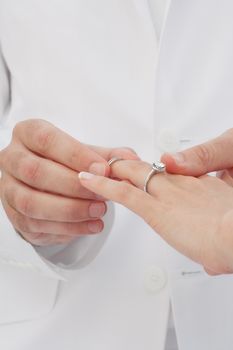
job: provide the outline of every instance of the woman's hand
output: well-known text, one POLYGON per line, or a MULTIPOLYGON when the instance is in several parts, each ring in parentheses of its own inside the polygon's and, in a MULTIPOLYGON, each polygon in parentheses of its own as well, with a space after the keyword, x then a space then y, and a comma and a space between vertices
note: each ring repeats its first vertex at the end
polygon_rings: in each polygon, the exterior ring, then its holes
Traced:
POLYGON ((143 191, 144 180, 152 168, 149 164, 139 161, 123 161, 115 162, 111 168, 111 177, 124 181, 118 181, 88 173, 80 173, 81 184, 89 190, 97 194, 126 206, 140 216, 164 239, 178 251, 204 266, 208 273, 213 274, 229 273, 233 272, 233 188, 218 178, 206 175, 199 178, 189 176, 175 175, 164 173, 154 175, 149 183, 148 190, 149 194, 143 191))
POLYGON ((232 186, 233 186, 233 158, 232 154, 233 146, 233 128, 228 130, 220 136, 209 141, 186 150, 175 154, 164 154, 161 160, 166 164, 167 170, 170 173, 186 175, 198 176, 206 174, 213 171, 222 171, 218 174, 218 178, 219 177, 232 186))

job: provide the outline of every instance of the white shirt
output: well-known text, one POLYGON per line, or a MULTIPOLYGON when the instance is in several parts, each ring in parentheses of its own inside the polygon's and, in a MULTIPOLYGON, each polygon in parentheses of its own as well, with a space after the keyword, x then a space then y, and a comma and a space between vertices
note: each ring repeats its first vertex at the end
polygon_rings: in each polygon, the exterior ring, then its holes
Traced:
POLYGON ((168 4, 168 0, 148 0, 151 13, 152 20, 154 25, 157 38, 159 42, 159 40, 161 33, 167 6, 168 4))
MULTIPOLYGON (((168 2, 168 0, 148 0, 150 8, 152 20, 154 25, 156 37, 157 39, 158 45, 159 47, 159 42, 163 26, 164 19, 168 2)), ((168 329, 167 333, 166 346, 165 350, 178 350, 177 343, 175 329, 173 320, 172 311, 170 313, 169 320, 168 329)))
MULTIPOLYGON (((18 88, 20 89, 20 93, 19 95, 23 94, 23 92, 20 88, 22 87, 17 84, 19 79, 19 81, 21 81, 21 77, 20 76, 18 80, 15 73, 14 78, 12 84, 13 82, 13 87, 12 91, 14 92, 13 100, 17 102, 17 104, 16 109, 21 102, 20 99, 18 104, 18 99, 16 98, 16 94, 14 91, 18 88)), ((16 9, 16 16, 17 18, 21 16, 21 13, 25 22, 25 16, 27 19, 27 13, 31 11, 32 10, 29 5, 29 10, 28 7, 28 3, 26 3, 24 8, 22 5, 22 14, 19 9, 16 9), (28 9, 25 12, 24 11, 25 9, 28 9)), ((48 62, 51 57, 49 56, 46 61, 44 65, 40 65, 39 63, 39 67, 33 67, 31 66, 33 71, 37 69, 36 68, 42 69, 47 67, 48 62)), ((43 117, 46 118, 47 114, 50 116, 54 114, 53 113, 52 111, 47 111, 50 109, 48 108, 46 113, 43 113, 45 112, 41 110, 38 114, 39 114, 43 117)), ((148 323, 150 323, 153 328, 155 331, 155 332, 158 331, 158 327, 155 322, 150 322, 148 318, 148 323)), ((44 101, 38 104, 38 105, 42 106, 42 109, 47 107, 47 101, 44 101)), ((59 126, 58 121, 57 112, 58 111, 54 112, 55 118, 54 123, 59 126)), ((50 33, 50 28, 46 28, 43 26, 42 25, 41 30, 46 30, 46 35, 50 33)), ((8 39, 6 34, 4 37, 3 35, 3 41, 6 40, 5 41, 7 45, 7 49, 8 47, 8 42, 11 42, 8 39)), ((64 102, 65 108, 65 113, 61 113, 61 115, 67 113, 67 106, 71 104, 66 102, 68 101, 64 102)), ((79 96, 79 92, 77 92, 77 86, 74 86, 74 89, 70 88, 70 91, 74 90, 76 95, 79 96)), ((29 53, 27 53, 26 57, 29 58, 32 46, 31 44, 28 44, 29 49, 29 53)), ((33 89, 33 94, 32 99, 29 98, 30 103, 33 99, 33 95, 37 100, 37 97, 34 90, 33 89)), ((43 93, 39 93, 38 96, 40 96, 42 98, 46 96, 46 92, 44 95, 44 91, 43 89, 43 93)), ((149 36, 149 40, 148 38, 149 41, 151 36, 147 35, 151 33, 145 33, 145 35, 146 41, 148 36, 149 36)), ((39 48, 43 56, 44 51, 42 50, 44 49, 39 46, 39 48)), ((52 20, 48 22, 50 25, 50 23, 51 21, 51 27, 55 25, 52 20)), ((30 65, 33 65, 34 61, 32 58, 30 61, 30 65)), ((155 306, 156 312, 158 312, 158 307, 157 309, 156 304, 155 302, 153 303, 155 306)), ((62 55, 58 55, 58 59, 62 59, 63 58, 62 55)), ((146 61, 141 63, 143 63, 143 66, 147 67, 146 61)), ((32 114, 33 115, 35 113, 30 113, 30 104, 29 106, 29 110, 28 115, 32 114)), ((142 304, 142 312, 146 311, 145 310, 144 306, 142 304)), ((153 147, 146 147, 145 145, 145 151, 146 149, 150 149, 153 147)), ((166 308, 164 308, 163 311, 164 314, 166 314, 166 308)), ((32 322, 32 327, 34 327, 36 322, 32 322)), ((95 68, 95 72, 93 73, 98 73, 98 69, 95 68)), ((15 113, 18 118, 19 116, 19 115, 18 111, 15 113)), ((58 46, 60 50, 61 45, 60 41, 58 46)), ((16 329, 17 329, 21 326, 15 325, 16 329)), ((130 331, 129 333, 129 339, 132 339, 132 336, 130 336, 130 331)), ((61 12, 61 18, 63 18, 63 12, 61 12)), ((24 110, 22 118, 26 114, 24 110)), ((89 58, 87 57, 86 56, 86 50, 85 52, 85 59, 89 58)), ((64 94, 64 97, 65 96, 70 95, 69 92, 68 94, 64 94)), ((32 302, 33 306, 35 303, 35 302, 33 299, 32 302)), ((51 74, 53 71, 53 69, 51 73, 51 67, 49 73, 51 74)), ((59 93, 59 98, 63 95, 59 93)), ((145 113, 145 109, 143 104, 143 110, 145 113)), ((35 106, 32 106, 32 110, 35 110, 34 107, 35 106)), ((17 265, 18 263, 17 261, 13 262, 17 265)), ((65 301, 70 298, 65 297, 65 301)), ((86 310, 86 311, 89 315, 91 313, 86 310)), ((148 341, 150 344, 151 347, 151 342, 149 339, 148 341)), ((35 37, 33 36, 32 37, 34 42, 35 37)), ((22 80, 25 81, 25 75, 22 80)), ((50 316, 53 317, 54 317, 54 313, 50 316)), ((26 36, 23 36, 24 40, 26 40, 25 37, 26 36)), ((122 223, 124 221, 121 216, 122 223)), ((22 334, 22 332, 18 332, 18 334, 22 334)), ((48 40, 49 44, 51 42, 51 38, 50 41, 48 40)), ((149 59, 151 56, 152 55, 148 55, 149 59)), ((151 75, 153 74, 153 70, 150 74, 151 75)), ((6 46, 4 44, 4 41, 2 46, 6 46)), ((52 88, 50 92, 54 91, 53 90, 52 88)), ((31 76, 34 74, 28 74, 31 76)), ((62 81, 62 77, 60 81, 61 83, 62 81)), ((133 116, 136 113, 132 113, 133 116)), ((107 142, 107 140, 104 140, 104 142, 107 142)), ((45 52, 49 54, 49 49, 48 52, 45 52)), ((24 337, 22 340, 25 341, 24 337)), ((9 7, 11 11, 11 9, 13 8, 9 7)), ((30 15, 28 19, 30 20, 30 15)), ((84 141, 86 140, 84 136, 84 141)), ((154 331, 153 330, 153 334, 155 334, 154 331)), ((78 67, 78 61, 76 64, 77 64, 78 67)), ((56 73, 57 76, 57 70, 55 73, 56 73)), ((140 96, 142 98, 140 93, 139 97, 140 96)), ((24 28, 23 26, 20 28, 24 28)), ((143 80, 144 82, 144 78, 143 76, 143 80)), ((132 95, 133 97, 134 99, 134 95, 132 95)), ((143 141, 142 139, 142 143, 143 145, 143 141)), ((73 342, 73 338, 72 336, 72 340, 73 342)), ((133 35, 135 34, 133 33, 132 33, 133 35)), ((76 124, 73 125, 76 126, 76 124)), ((34 294, 37 295, 37 293, 34 294)), ((47 297, 46 295, 45 299, 47 297)), ((66 338, 65 335, 64 338, 66 338)), ((43 336, 42 339, 44 339, 43 336)), ((125 343, 124 346, 126 346, 125 343)), ((146 29, 146 24, 145 27, 146 29)), ((59 27, 60 28, 63 26, 59 27)), ((103 47, 103 49, 102 52, 104 49, 103 47)), ((83 85, 82 88, 83 90, 83 85)), ((134 261, 136 260, 131 260, 134 261)), ((46 284, 47 286, 47 281, 46 284)), ((80 313, 80 308, 79 311, 80 313)))
MULTIPOLYGON (((219 134, 232 125, 232 109, 233 74, 232 65, 233 50, 230 44, 233 40, 232 19, 233 4, 231 0, 224 0, 224 6, 220 6, 218 0, 207 0, 204 6, 202 0, 191 1, 181 0, 172 2, 163 31, 155 93, 156 39, 147 1, 136 0, 98 1, 76 1, 0 0, 0 36, 2 57, 6 60, 0 59, 0 145, 3 139, 7 120, 3 112, 10 103, 10 115, 14 122, 30 117, 43 117, 85 142, 109 146, 127 145, 136 149, 143 159, 153 161, 157 152, 172 148, 193 146, 219 134), (3 62, 10 68, 11 96, 8 90, 8 75, 3 62), (156 114, 152 108, 156 99, 156 114)), ((95 343, 95 350, 126 350, 131 349, 164 350, 170 297, 172 301, 176 329, 180 350, 232 349, 233 337, 231 329, 233 310, 232 300, 233 282, 231 276, 209 278, 199 266, 170 249, 138 218, 120 206, 116 206, 116 218, 106 245, 93 263, 74 273, 68 284, 62 282, 56 294, 57 275, 64 272, 41 261, 31 246, 16 236, 3 211, 1 215, 0 256, 1 287, 0 292, 0 331, 0 348, 7 350, 36 350, 47 349, 92 350, 95 343), (168 295, 168 285, 167 281, 172 289, 168 295), (50 278, 52 271, 55 279, 50 278)), ((66 257, 70 260, 70 251, 66 257)))

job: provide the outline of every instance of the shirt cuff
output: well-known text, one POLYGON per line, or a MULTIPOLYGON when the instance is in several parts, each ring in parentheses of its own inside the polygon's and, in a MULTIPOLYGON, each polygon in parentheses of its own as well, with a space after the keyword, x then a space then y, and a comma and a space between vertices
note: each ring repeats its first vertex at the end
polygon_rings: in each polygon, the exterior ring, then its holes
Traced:
POLYGON ((105 225, 104 231, 100 234, 81 237, 69 245, 60 247, 56 246, 49 248, 43 248, 35 247, 20 237, 11 224, 7 217, 1 202, 0 207, 0 221, 1 225, 0 246, 0 262, 16 266, 20 268, 29 269, 55 279, 64 280, 68 279, 71 272, 85 266, 95 259, 102 248, 111 230, 114 219, 114 207, 112 203, 108 203, 108 210, 104 219, 105 225))

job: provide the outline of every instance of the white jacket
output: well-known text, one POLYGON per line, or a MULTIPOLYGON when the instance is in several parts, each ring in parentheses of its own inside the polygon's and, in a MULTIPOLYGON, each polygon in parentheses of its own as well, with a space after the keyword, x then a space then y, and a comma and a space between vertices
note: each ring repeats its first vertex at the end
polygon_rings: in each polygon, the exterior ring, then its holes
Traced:
MULTIPOLYGON (((157 63, 157 51, 154 28, 146 0, 75 0, 20 0, 0 0, 0 137, 1 149, 9 143, 11 131, 16 122, 29 118, 44 118, 86 143, 108 146, 129 146, 136 149, 143 159, 150 161, 158 158, 161 152, 179 150, 206 140, 232 127, 233 105, 233 23, 232 18, 233 4, 231 0, 172 0, 164 24, 157 63)), ((115 221, 113 222, 114 211, 110 207, 104 233, 95 237, 84 238, 55 254, 56 249, 36 249, 18 237, 1 207, 0 223, 0 348, 6 350, 57 349, 110 350, 163 350, 167 327, 170 299, 172 303, 179 346, 179 350, 231 350, 233 342, 232 322, 233 316, 233 276, 208 277, 201 267, 169 248, 142 220, 122 207, 115 206, 115 221)))

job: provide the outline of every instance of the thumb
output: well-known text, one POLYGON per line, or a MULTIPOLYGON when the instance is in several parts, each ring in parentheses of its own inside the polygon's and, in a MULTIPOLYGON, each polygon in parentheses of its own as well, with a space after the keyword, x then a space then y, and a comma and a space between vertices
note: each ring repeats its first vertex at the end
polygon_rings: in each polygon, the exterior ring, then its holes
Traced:
POLYGON ((227 169, 233 167, 233 129, 229 129, 228 131, 216 138, 200 145, 191 148, 184 151, 173 154, 166 153, 161 157, 161 161, 166 164, 167 170, 169 173, 184 174, 182 175, 200 176, 207 173, 220 170, 227 169))

